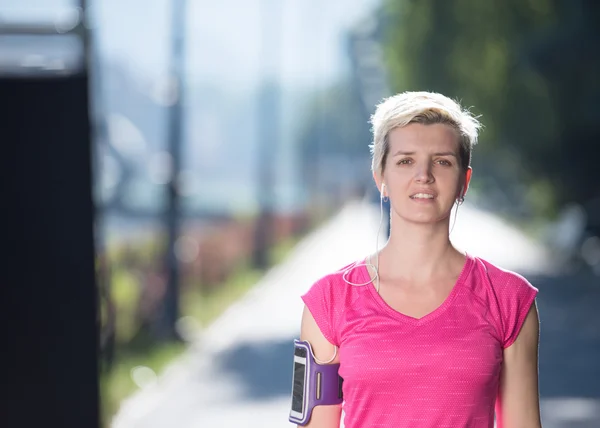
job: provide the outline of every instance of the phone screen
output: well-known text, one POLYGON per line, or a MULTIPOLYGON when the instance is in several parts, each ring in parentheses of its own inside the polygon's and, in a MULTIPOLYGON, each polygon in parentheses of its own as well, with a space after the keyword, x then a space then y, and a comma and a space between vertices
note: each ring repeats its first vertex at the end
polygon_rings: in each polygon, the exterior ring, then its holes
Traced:
POLYGON ((304 406, 307 383, 306 373, 307 369, 307 351, 305 348, 297 347, 294 352, 293 384, 292 391, 292 397, 291 416, 292 416, 298 419, 303 419, 305 410, 304 406))
POLYGON ((292 410, 299 413, 303 413, 303 403, 304 393, 305 375, 306 365, 303 363, 295 361, 294 364, 293 389, 292 402, 292 410))

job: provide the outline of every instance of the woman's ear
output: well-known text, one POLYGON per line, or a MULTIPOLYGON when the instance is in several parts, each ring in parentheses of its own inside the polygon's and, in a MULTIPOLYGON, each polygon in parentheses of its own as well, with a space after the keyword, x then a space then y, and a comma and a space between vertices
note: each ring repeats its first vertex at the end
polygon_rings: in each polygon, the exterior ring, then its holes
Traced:
POLYGON ((459 198, 460 197, 464 198, 468 190, 472 175, 472 168, 469 166, 466 171, 463 185, 461 191, 459 198))
POLYGON ((376 186, 381 194, 383 195, 383 190, 384 184, 382 178, 375 172, 373 172, 373 178, 375 182, 376 186))

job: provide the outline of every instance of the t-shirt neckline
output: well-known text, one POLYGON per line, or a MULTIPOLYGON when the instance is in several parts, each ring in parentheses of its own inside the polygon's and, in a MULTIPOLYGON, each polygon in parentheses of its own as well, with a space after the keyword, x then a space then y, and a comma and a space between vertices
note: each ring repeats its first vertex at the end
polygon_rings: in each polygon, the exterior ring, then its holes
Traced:
MULTIPOLYGON (((452 303, 471 271, 473 264, 473 258, 467 253, 465 253, 465 261, 461 271, 451 291, 444 301, 436 308, 422 317, 417 318, 407 315, 392 308, 381 296, 377 291, 373 282, 366 285, 371 296, 382 309, 398 320, 415 325, 420 325, 431 321, 441 315, 452 303)), ((359 271, 361 276, 364 281, 372 280, 367 267, 367 261, 366 259, 361 263, 359 271)))

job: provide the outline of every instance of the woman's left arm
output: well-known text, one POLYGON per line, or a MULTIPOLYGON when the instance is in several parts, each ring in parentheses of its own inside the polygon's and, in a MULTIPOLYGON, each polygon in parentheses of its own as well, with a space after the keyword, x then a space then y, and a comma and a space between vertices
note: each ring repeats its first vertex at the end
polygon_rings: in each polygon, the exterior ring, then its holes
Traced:
POLYGON ((529 311, 520 332, 514 343, 503 351, 503 362, 500 380, 500 387, 496 411, 497 423, 497 428, 541 428, 541 422, 539 401, 538 370, 539 320, 537 306, 534 302, 529 311))

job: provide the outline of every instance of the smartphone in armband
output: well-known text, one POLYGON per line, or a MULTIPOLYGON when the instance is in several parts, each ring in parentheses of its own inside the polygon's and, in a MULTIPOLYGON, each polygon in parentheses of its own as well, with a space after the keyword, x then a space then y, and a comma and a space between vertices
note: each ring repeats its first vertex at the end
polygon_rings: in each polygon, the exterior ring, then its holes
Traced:
POLYGON ((290 417, 300 421, 304 420, 304 416, 306 415, 306 408, 307 400, 304 399, 308 394, 307 390, 309 386, 309 380, 307 376, 307 352, 305 348, 295 346, 294 353, 293 383, 292 398, 292 404, 290 413, 290 417))
POLYGON ((343 379, 338 375, 339 364, 319 364, 315 361, 311 346, 307 341, 294 340, 294 352, 292 386, 291 408, 288 421, 301 425, 305 425, 309 422, 313 408, 319 405, 328 405, 341 404, 343 400, 342 387, 343 379))

